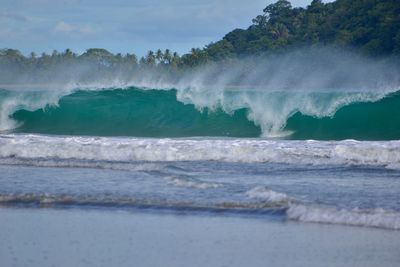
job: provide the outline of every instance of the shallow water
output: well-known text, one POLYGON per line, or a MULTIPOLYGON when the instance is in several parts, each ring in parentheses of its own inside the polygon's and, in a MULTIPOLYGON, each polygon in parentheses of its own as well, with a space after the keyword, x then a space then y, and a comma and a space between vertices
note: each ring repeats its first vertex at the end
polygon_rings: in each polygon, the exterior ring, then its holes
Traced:
POLYGON ((114 208, 152 208, 174 210, 194 210, 257 214, 280 217, 284 220, 348 225, 400 230, 400 171, 398 167, 400 162, 398 142, 368 142, 346 141, 335 142, 299 141, 273 141, 258 139, 220 139, 208 138, 186 139, 154 139, 66 137, 27 135, 2 135, 0 139, 2 147, 0 154, 0 203, 5 206, 53 207, 66 206, 78 207, 87 206, 114 208))

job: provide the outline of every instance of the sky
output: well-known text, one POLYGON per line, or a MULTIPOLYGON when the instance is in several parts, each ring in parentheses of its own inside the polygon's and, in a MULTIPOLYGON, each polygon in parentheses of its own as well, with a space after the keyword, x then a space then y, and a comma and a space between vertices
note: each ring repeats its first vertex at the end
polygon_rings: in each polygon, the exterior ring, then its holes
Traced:
MULTIPOLYGON (((236 28, 247 28, 251 23, 251 19, 262 13, 263 8, 275 0, 126 0, 0 0, 0 48, 11 48, 18 49, 26 55, 33 51, 38 54, 44 52, 50 53, 54 50, 63 51, 68 48, 79 54, 90 48, 104 48, 114 53, 134 53, 140 56, 144 55, 148 50, 164 49, 168 48, 181 54, 187 53, 192 47, 201 48, 213 41, 217 41, 230 31, 236 28)), ((312 0, 291 0, 292 6, 307 6, 312 0)))

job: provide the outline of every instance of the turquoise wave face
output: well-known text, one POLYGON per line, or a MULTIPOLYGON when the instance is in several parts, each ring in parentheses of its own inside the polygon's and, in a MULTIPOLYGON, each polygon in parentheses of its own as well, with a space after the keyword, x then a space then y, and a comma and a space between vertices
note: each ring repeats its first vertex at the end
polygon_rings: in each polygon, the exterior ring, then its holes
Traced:
POLYGON ((229 115, 220 109, 211 112, 207 108, 200 112, 191 104, 185 104, 176 100, 176 90, 142 90, 134 88, 130 89, 121 89, 94 91, 79 91, 61 98, 57 107, 48 106, 44 109, 34 111, 20 110, 11 115, 13 119, 19 122, 21 126, 15 129, 14 132, 23 133, 35 133, 69 135, 120 136, 157 137, 213 136, 256 137, 260 136, 262 130, 246 118, 246 109, 240 109, 229 115))
POLYGON ((396 93, 387 96, 379 101, 364 103, 356 102, 341 108, 335 113, 333 117, 318 118, 297 113, 290 117, 287 122, 286 129, 292 131, 291 139, 305 139, 328 140, 341 140, 345 139, 368 140, 395 140, 400 139, 400 94, 396 93))
MULTIPOLYGON (((315 93, 304 95, 288 92, 281 94, 276 92, 265 96, 247 93, 227 92, 220 100, 200 105, 195 100, 186 102, 187 96, 176 90, 145 90, 134 88, 127 89, 113 89, 89 91, 77 91, 60 98, 57 105, 48 105, 44 108, 17 108, 8 116, 15 121, 17 126, 11 131, 17 133, 33 133, 67 135, 120 136, 155 137, 183 137, 206 136, 235 137, 268 137, 268 130, 274 130, 270 136, 279 136, 286 139, 340 140, 345 139, 372 140, 387 140, 400 139, 400 93, 393 93, 381 98, 365 97, 365 95, 346 93, 315 93)), ((212 98, 214 94, 209 92, 207 97, 212 98)))

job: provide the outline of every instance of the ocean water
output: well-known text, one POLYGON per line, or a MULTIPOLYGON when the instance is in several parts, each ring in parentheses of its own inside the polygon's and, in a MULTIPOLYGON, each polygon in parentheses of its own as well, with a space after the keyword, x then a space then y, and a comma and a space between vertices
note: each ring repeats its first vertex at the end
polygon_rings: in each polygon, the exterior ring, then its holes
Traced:
POLYGON ((186 251, 178 261, 167 253, 145 258, 143 266, 155 266, 151 259, 167 259, 164 266, 185 266, 197 250, 184 235, 169 235, 171 230, 163 231, 162 224, 174 225, 173 229, 199 229, 188 236, 195 235, 198 242, 212 242, 209 250, 226 251, 226 256, 210 253, 210 257, 197 256, 196 264, 242 266, 239 259, 228 263, 237 246, 249 241, 245 235, 239 235, 236 229, 255 237, 242 257, 254 256, 249 263, 259 267, 266 259, 254 244, 260 244, 276 257, 276 265, 321 266, 324 254, 332 266, 395 266, 399 259, 399 245, 395 238, 400 228, 400 96, 395 86, 377 89, 277 90, 257 88, 226 88, 222 90, 189 88, 99 87, 26 88, 17 86, 0 90, 0 209, 2 230, 0 235, 9 245, 0 251, 5 264, 17 264, 19 260, 33 266, 47 266, 64 260, 65 255, 43 252, 43 259, 31 256, 37 244, 47 249, 46 241, 71 240, 58 245, 92 252, 68 258, 78 265, 87 266, 89 258, 98 265, 111 260, 110 265, 128 265, 132 260, 121 246, 111 246, 112 236, 93 247, 93 241, 105 228, 133 246, 139 246, 123 237, 144 239, 127 222, 132 220, 141 230, 156 233, 146 245, 140 246, 141 255, 148 255, 152 248, 176 238, 182 245, 178 252, 186 251), (31 234, 44 226, 35 218, 42 218, 52 234, 39 244, 31 234), (280 252, 288 249, 300 255, 295 262, 289 260, 280 252), (119 256, 114 258, 90 257, 91 253, 100 256, 105 248, 119 256), (115 216, 115 221, 131 231, 124 234, 107 221, 115 216), (180 218, 163 217, 166 213, 188 216, 187 222, 180 218), (75 221, 66 227, 65 232, 59 228, 59 221, 75 221), (10 233, 20 232, 20 228, 28 231, 14 240, 10 233), (83 236, 78 228, 94 230, 91 235, 83 236), (12 256, 13 250, 20 250, 20 258, 12 256), (82 237, 82 243, 75 243, 75 238, 82 237), (305 233, 297 239, 291 236, 301 233, 305 233), (308 252, 302 245, 308 243, 308 252), (125 264, 117 261, 127 258, 125 264), (231 240, 221 247, 224 240, 231 240), (335 240, 342 235, 342 241, 335 240))
POLYGON ((58 89, 36 90, 31 89, 9 90, 0 90, 0 130, 15 133, 33 133, 65 135, 115 136, 156 137, 249 137, 256 138, 260 137, 299 140, 342 140, 346 139, 369 140, 394 140, 400 138, 399 106, 400 96, 394 89, 366 90, 341 90, 337 89, 308 91, 304 90, 287 90, 279 91, 256 89, 188 89, 153 89, 132 87, 122 88, 101 88, 95 87, 84 89, 58 89))
POLYGON ((400 141, 367 142, 353 141, 273 141, 264 139, 192 138, 161 139, 116 137, 69 137, 19 134, 0 135, 0 203, 5 206, 52 207, 77 207, 88 206, 112 208, 143 208, 259 214, 285 221, 296 221, 382 228, 392 230, 400 230, 400 141))
POLYGON ((220 91, 188 89, 155 89, 131 87, 119 88, 96 88, 81 89, 4 89, 0 91, 0 204, 6 206, 50 207, 67 206, 97 206, 111 208, 146 208, 260 214, 282 220, 382 228, 392 230, 400 230, 400 140, 400 97, 396 90, 369 90, 279 91, 230 88, 220 91))

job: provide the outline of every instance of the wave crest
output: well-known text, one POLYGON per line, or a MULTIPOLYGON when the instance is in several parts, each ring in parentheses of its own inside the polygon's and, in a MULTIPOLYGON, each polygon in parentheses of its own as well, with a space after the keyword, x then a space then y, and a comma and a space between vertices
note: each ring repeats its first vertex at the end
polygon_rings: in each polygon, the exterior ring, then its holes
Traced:
POLYGON ((191 179, 179 177, 166 177, 165 180, 166 180, 168 184, 178 187, 192 188, 199 189, 207 189, 218 188, 222 186, 221 184, 215 183, 206 182, 198 181, 194 179, 191 179))
POLYGON ((247 191, 245 194, 247 197, 255 199, 260 199, 264 201, 271 202, 279 202, 286 203, 290 202, 291 199, 285 194, 284 193, 276 192, 266 187, 262 186, 257 186, 247 191))

